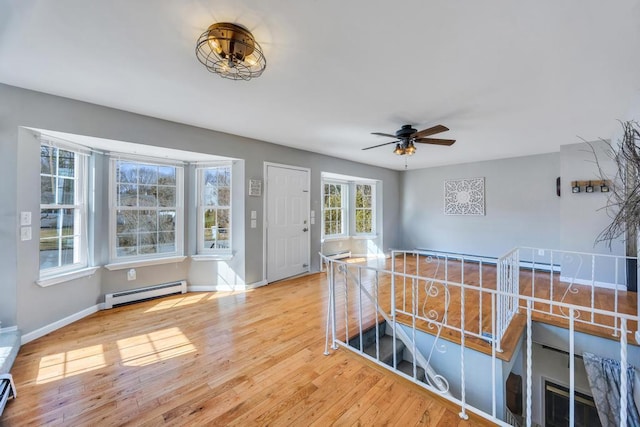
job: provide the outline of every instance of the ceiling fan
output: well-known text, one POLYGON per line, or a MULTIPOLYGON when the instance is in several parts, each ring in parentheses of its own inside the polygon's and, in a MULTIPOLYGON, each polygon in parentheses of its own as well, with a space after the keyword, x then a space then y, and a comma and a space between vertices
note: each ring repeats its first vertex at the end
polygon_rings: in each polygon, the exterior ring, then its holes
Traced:
POLYGON ((450 129, 442 125, 438 125, 419 131, 418 131, 410 125, 403 125, 394 135, 377 132, 371 133, 374 135, 389 137, 396 139, 390 142, 385 143, 365 148, 362 150, 366 150, 396 143, 396 146, 393 152, 398 155, 413 155, 416 151, 415 143, 421 143, 439 145, 450 146, 455 143, 455 140, 448 139, 426 138, 428 136, 447 131, 450 129))

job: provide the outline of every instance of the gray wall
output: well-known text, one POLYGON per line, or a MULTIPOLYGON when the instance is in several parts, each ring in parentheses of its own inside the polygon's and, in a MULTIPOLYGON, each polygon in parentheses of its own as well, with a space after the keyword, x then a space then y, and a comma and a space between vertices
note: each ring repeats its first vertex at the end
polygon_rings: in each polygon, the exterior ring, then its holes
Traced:
POLYGON ((612 243, 611 251, 606 242, 595 243, 598 235, 611 221, 610 212, 603 208, 607 205, 607 197, 609 193, 602 193, 597 190, 592 193, 585 193, 583 187, 580 193, 571 193, 571 181, 600 180, 596 159, 605 173, 612 178, 615 177, 615 164, 607 153, 607 143, 600 141, 593 142, 563 145, 560 152, 564 194, 561 201, 561 218, 562 226, 560 238, 560 246, 563 250, 624 255, 624 246, 621 240, 612 243))
POLYGON ((556 194, 556 179, 560 174, 560 157, 558 153, 547 154, 432 168, 405 172, 402 181, 403 202, 402 233, 404 237, 403 248, 423 248, 493 257, 498 257, 517 246, 529 246, 547 248, 557 248, 559 244, 560 226, 560 199, 556 194), (444 179, 485 177, 485 216, 444 216, 444 179))
MULTIPOLYGON (((250 178, 263 179, 263 165, 265 161, 311 168, 311 208, 319 212, 320 200, 320 175, 322 171, 366 177, 383 181, 384 206, 383 219, 384 249, 399 246, 400 198, 400 178, 398 172, 223 133, 208 130, 0 84, 0 169, 2 173, 0 216, 0 235, 2 251, 0 269, 3 273, 0 283, 0 317, 3 327, 18 325, 25 334, 100 302, 106 289, 119 289, 163 282, 175 278, 189 278, 190 263, 138 268, 138 281, 126 283, 124 271, 108 271, 103 269, 95 276, 45 288, 36 286, 38 250, 37 238, 26 242, 19 242, 18 211, 39 211, 39 192, 36 144, 23 134, 19 140, 19 127, 30 127, 224 156, 244 160, 245 182, 250 178)), ((248 226, 251 209, 258 212, 258 228, 244 228, 245 266, 242 279, 247 284, 262 282, 263 278, 263 197, 245 197, 244 221, 248 226)), ((319 220, 311 229, 311 268, 317 268, 320 247, 321 225, 319 220)), ((102 213, 96 223, 98 260, 106 248, 106 215, 102 213)), ((193 245, 188 234, 184 246, 188 249, 193 245)), ((211 274, 211 270, 191 274, 211 274)))

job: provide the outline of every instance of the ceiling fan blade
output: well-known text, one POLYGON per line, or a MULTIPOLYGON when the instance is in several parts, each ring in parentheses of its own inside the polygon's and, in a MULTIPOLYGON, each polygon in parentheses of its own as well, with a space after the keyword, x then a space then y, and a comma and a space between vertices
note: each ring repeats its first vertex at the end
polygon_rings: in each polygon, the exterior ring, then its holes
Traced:
POLYGON ((456 142, 455 140, 448 139, 426 138, 416 138, 413 142, 420 143, 439 145, 450 146, 456 142))
POLYGON ((391 144, 394 144, 400 142, 398 139, 397 141, 393 141, 377 145, 361 149, 363 150, 367 150, 380 147, 383 146, 391 144))
POLYGON ((385 133, 376 132, 372 132, 372 135, 384 136, 386 137, 397 138, 396 135, 393 135, 385 133))
POLYGON ((450 129, 445 126, 441 125, 437 125, 430 128, 419 131, 412 135, 413 137, 418 138, 428 136, 447 131, 450 129))

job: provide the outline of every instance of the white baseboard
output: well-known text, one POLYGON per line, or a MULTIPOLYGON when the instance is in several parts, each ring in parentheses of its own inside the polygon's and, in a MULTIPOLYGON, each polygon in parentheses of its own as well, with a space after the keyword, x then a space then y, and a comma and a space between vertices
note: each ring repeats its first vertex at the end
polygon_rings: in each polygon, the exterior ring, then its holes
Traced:
POLYGON ((14 325, 14 326, 2 328, 0 328, 0 334, 4 333, 8 333, 17 331, 18 330, 17 326, 14 325))
MULTIPOLYGON (((626 286, 622 285, 617 285, 613 283, 597 281, 594 281, 593 284, 594 286, 603 288, 612 289, 616 288, 621 291, 625 291, 627 290, 626 286)), ((560 276, 561 281, 569 283, 573 282, 573 283, 582 285, 591 286, 592 282, 591 280, 579 279, 574 279, 570 277, 564 276, 560 276)))
POLYGON ((187 289, 188 292, 223 292, 242 291, 257 288, 269 284, 265 279, 261 281, 249 284, 241 285, 242 284, 234 285, 196 285, 188 286, 187 289))
POLYGON ((21 345, 23 345, 47 334, 70 324, 74 322, 90 315, 104 308, 104 304, 98 304, 54 322, 36 330, 21 336, 21 345))

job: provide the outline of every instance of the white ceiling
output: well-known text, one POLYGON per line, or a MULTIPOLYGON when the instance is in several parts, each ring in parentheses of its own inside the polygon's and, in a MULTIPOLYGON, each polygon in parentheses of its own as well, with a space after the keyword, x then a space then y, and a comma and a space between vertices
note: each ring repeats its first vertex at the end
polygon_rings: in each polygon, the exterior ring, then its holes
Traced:
POLYGON ((557 151, 560 145, 611 137, 640 92, 640 0, 545 0, 528 2, 497 0, 401 0, 393 2, 377 0, 219 0, 139 0, 40 0, 0 0, 0 82, 179 122, 391 168, 404 170, 404 158, 392 154, 393 145, 361 152, 362 148, 387 141, 369 132, 392 133, 406 122, 420 129, 441 123, 452 130, 436 136, 458 139, 453 147, 419 145, 417 153, 408 160, 409 169, 557 151), (195 40, 212 22, 236 22, 250 29, 263 48, 268 66, 262 76, 248 82, 223 79, 211 74, 195 59, 195 40))

